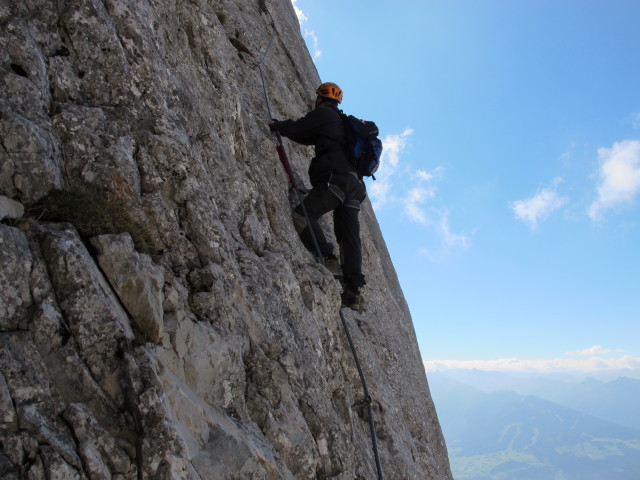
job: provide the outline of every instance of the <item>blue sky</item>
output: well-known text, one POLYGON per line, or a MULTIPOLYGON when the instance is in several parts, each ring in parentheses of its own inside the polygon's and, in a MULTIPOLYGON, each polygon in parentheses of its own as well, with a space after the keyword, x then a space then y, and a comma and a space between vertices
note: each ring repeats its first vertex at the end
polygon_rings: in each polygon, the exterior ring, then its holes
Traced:
POLYGON ((295 6, 307 44, 323 81, 337 82, 344 91, 344 111, 377 122, 386 148, 376 182, 367 180, 368 190, 411 311, 421 352, 428 370, 465 367, 505 370, 600 370, 626 367, 640 369, 640 17, 638 0, 465 0, 427 1, 295 0, 295 6))

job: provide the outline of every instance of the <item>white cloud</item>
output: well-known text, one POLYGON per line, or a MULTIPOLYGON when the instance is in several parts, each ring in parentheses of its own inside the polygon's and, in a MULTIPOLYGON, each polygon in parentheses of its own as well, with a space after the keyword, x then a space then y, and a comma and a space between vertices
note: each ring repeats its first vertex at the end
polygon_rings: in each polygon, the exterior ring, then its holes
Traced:
POLYGON ((412 221, 435 231, 441 242, 441 249, 437 252, 422 251, 427 255, 434 258, 438 257, 454 248, 467 247, 471 244, 466 236, 454 233, 451 229, 448 210, 438 210, 435 206, 430 206, 430 202, 436 198, 437 188, 434 182, 443 179, 444 167, 439 166, 429 171, 422 169, 412 170, 401 163, 401 158, 409 142, 410 137, 414 132, 412 128, 407 128, 400 134, 387 135, 383 140, 383 149, 380 167, 376 173, 376 181, 367 183, 367 187, 374 209, 378 210, 388 205, 393 205, 401 208, 403 213, 412 221), (394 182, 396 174, 402 177, 402 186, 395 189, 394 182))
POLYGON ((383 140, 383 151, 381 161, 381 167, 384 171, 387 165, 395 169, 399 163, 400 155, 406 147, 408 139, 414 132, 412 128, 408 128, 398 135, 387 135, 383 140))
POLYGON ((523 221, 529 225, 531 229, 535 229, 540 221, 545 219, 554 211, 560 208, 567 203, 568 198, 560 195, 556 192, 557 185, 563 181, 560 177, 553 180, 551 186, 538 191, 534 196, 526 199, 513 202, 509 204, 509 208, 513 210, 517 219, 523 221))
POLYGON ((308 20, 308 18, 296 4, 297 0, 291 0, 292 4, 293 7, 300 23, 302 23, 308 20))
POLYGON ((601 355, 605 355, 610 353, 613 351, 610 349, 606 349, 599 345, 593 345, 595 346, 581 350, 566 352, 565 351, 565 355, 578 356, 586 356, 601 355))
POLYGON ((636 113, 632 115, 631 119, 631 123, 633 127, 633 128, 640 129, 640 113, 636 113))
POLYGON ((601 220, 604 211, 625 204, 631 204, 640 191, 640 141, 634 140, 625 140, 613 144, 612 148, 599 148, 598 153, 600 161, 599 178, 599 184, 597 188, 597 198, 589 207, 588 214, 593 221, 601 220))
POLYGON ((433 174, 431 174, 426 171, 422 170, 418 170, 417 172, 416 170, 416 174, 420 179, 425 180, 430 180, 433 178, 433 174))
POLYGON ((453 250, 460 249, 468 249, 471 245, 471 241, 468 236, 461 234, 454 233, 451 228, 449 218, 449 212, 445 210, 439 210, 432 208, 429 213, 429 221, 439 236, 441 243, 437 249, 430 249, 424 248, 420 250, 420 253, 426 256, 433 262, 438 262, 447 257, 453 250))
POLYGON ((444 167, 439 166, 430 171, 428 171, 419 169, 414 172, 414 176, 419 182, 441 180, 444 176, 444 167))
MULTIPOLYGON (((303 30, 303 36, 308 39, 311 44, 313 48, 313 59, 316 60, 323 53, 319 48, 319 40, 317 36, 314 31, 306 27, 303 30)), ((307 22, 308 18, 306 14, 296 5, 297 0, 291 0, 293 7, 302 29, 303 24, 307 22)))
POLYGON ((449 219, 449 212, 440 212, 439 220, 437 224, 437 229, 443 239, 445 248, 449 249, 457 247, 468 248, 471 244, 471 243, 468 237, 464 235, 453 233, 451 230, 449 219))
POLYGON ((560 358, 536 360, 530 360, 514 358, 510 358, 487 360, 441 360, 425 361, 424 365, 427 372, 451 370, 456 369, 508 372, 556 372, 569 371, 592 372, 603 372, 611 370, 628 369, 640 369, 640 357, 634 357, 630 355, 626 355, 616 358, 604 358, 596 356, 581 358, 560 358))
POLYGON ((435 196, 435 190, 432 188, 428 189, 423 187, 416 187, 411 189, 410 189, 404 200, 405 213, 409 216, 410 219, 418 223, 425 224, 429 223, 426 215, 422 207, 424 203, 435 196))
POLYGON ((409 137, 413 134, 413 129, 407 128, 401 134, 389 135, 383 138, 383 149, 380 166, 377 175, 377 180, 369 183, 368 189, 374 208, 379 208, 392 200, 391 191, 393 185, 392 178, 400 162, 400 156, 406 147, 409 137))
POLYGON ((319 48, 319 41, 317 36, 314 31, 309 29, 305 29, 304 33, 304 37, 310 39, 311 42, 313 46, 313 59, 315 60, 319 58, 322 53, 322 52, 319 48))

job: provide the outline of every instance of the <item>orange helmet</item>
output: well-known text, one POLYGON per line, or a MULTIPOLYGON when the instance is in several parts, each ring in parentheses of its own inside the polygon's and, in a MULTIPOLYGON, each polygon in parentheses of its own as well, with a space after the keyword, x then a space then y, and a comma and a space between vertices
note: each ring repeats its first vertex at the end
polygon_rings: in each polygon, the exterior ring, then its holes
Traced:
POLYGON ((321 84, 316 91, 316 95, 323 97, 335 100, 339 103, 341 103, 343 96, 343 92, 337 84, 329 82, 321 84))

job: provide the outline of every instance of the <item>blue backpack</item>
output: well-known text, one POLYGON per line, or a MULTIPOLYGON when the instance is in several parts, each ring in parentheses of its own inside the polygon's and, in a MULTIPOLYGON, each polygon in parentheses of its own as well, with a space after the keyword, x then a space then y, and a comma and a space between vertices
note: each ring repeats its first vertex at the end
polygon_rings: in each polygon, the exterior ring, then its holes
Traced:
POLYGON ((371 177, 375 180, 374 174, 377 170, 380 164, 380 157, 383 149, 382 143, 378 137, 379 132, 378 128, 374 122, 356 118, 352 115, 340 114, 345 124, 347 143, 347 153, 360 179, 364 177, 371 177))

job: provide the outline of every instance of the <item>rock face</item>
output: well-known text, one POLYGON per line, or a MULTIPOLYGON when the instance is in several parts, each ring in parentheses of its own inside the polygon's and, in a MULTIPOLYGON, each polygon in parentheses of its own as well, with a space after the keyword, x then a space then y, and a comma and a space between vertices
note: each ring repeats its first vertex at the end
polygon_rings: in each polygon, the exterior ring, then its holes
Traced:
MULTIPOLYGON (((274 116, 291 119, 306 113, 320 80, 301 37, 292 5, 286 0, 192 0, 181 2, 140 0, 1 0, 0 194, 7 216, 0 227, 0 477, 10 479, 376 479, 368 422, 352 406, 362 399, 362 388, 338 313, 340 285, 301 245, 291 221, 288 182, 265 124, 268 117, 256 63, 275 31, 274 42, 263 67, 274 116)), ((423 370, 409 313, 370 205, 365 204, 362 217, 367 313, 345 313, 371 392, 382 466, 387 479, 451 479, 446 450, 423 370)), ((290 161, 302 180, 311 152, 307 147, 287 145, 290 161)))

